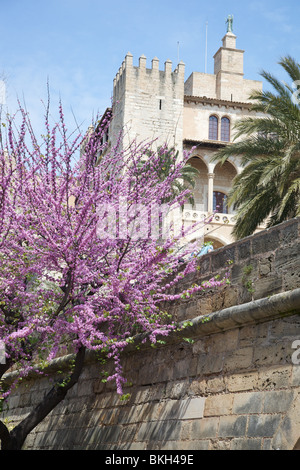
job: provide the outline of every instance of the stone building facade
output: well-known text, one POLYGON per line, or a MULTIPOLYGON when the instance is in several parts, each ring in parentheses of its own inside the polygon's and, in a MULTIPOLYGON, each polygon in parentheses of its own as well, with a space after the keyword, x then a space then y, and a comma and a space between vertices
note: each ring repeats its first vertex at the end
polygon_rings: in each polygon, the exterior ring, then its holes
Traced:
POLYGON ((262 82, 244 79, 243 61, 244 51, 236 48, 236 35, 229 29, 223 38, 222 45, 214 56, 214 74, 194 72, 185 80, 185 64, 181 61, 173 71, 171 60, 164 61, 164 70, 160 70, 159 61, 155 56, 151 63, 151 68, 147 68, 147 60, 145 56, 140 56, 138 66, 133 66, 133 56, 128 52, 115 78, 113 85, 113 104, 112 109, 113 117, 109 132, 109 138, 112 143, 118 138, 120 131, 124 132, 123 144, 125 148, 132 140, 143 141, 155 140, 157 145, 166 144, 177 149, 181 158, 185 149, 190 152, 189 163, 199 170, 194 192, 195 206, 184 211, 183 218, 188 222, 200 220, 218 208, 219 212, 215 214, 213 221, 201 235, 206 240, 212 240, 216 249, 233 241, 231 233, 235 221, 232 209, 227 207, 227 197, 233 178, 242 170, 238 158, 229 159, 224 166, 211 162, 211 158, 218 149, 232 141, 234 137, 234 125, 237 120, 251 114, 249 96, 253 90, 262 90, 262 82))

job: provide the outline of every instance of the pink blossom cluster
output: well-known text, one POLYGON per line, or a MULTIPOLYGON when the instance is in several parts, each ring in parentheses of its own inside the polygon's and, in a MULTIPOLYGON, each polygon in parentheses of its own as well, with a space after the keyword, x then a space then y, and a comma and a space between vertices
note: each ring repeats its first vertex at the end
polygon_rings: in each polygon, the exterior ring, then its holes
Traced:
MULTIPOLYGON (((210 285, 193 286, 184 292, 172 294, 172 290, 180 285, 180 280, 196 268, 197 260, 190 256, 195 247, 187 245, 183 250, 178 250, 179 239, 132 237, 127 233, 125 238, 98 237, 97 232, 99 221, 99 207, 114 206, 117 226, 128 221, 118 219, 120 199, 126 199, 128 208, 139 205, 150 209, 151 204, 160 205, 172 196, 172 184, 180 175, 184 162, 174 162, 173 171, 163 180, 150 170, 161 164, 162 153, 153 151, 154 143, 133 144, 127 149, 122 149, 119 142, 114 148, 106 148, 101 138, 109 125, 109 120, 96 122, 92 133, 70 138, 64 122, 63 110, 60 105, 58 121, 51 129, 47 112, 45 122, 45 134, 40 142, 35 136, 26 112, 20 107, 22 121, 16 133, 14 117, 9 117, 6 125, 7 139, 3 137, 0 158, 0 339, 5 345, 7 363, 0 365, 0 376, 11 368, 18 370, 20 378, 61 354, 66 350, 75 352, 80 348, 97 351, 114 363, 114 371, 107 379, 116 381, 118 393, 122 393, 124 380, 121 363, 121 354, 135 334, 144 333, 154 344, 159 336, 165 336, 177 326, 166 316, 162 308, 164 301, 175 300, 225 282, 212 280, 210 285), (143 169, 145 156, 150 154, 152 163, 143 169)), ((183 203, 190 192, 186 190, 167 203, 171 209, 183 203)), ((2 389, 2 397, 6 397, 10 391, 2 389)))

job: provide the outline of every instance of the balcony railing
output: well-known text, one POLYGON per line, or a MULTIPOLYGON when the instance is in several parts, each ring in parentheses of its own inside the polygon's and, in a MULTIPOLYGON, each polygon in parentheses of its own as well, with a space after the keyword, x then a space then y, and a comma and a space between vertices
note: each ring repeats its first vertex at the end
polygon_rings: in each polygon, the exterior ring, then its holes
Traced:
MULTIPOLYGON (((183 213, 183 219, 184 221, 193 222, 199 222, 209 218, 210 214, 209 213, 204 211, 190 210, 184 210, 183 213)), ((234 226, 234 225, 236 221, 236 215, 232 213, 227 214, 225 213, 215 213, 212 218, 211 222, 209 223, 214 224, 227 225, 234 226)))

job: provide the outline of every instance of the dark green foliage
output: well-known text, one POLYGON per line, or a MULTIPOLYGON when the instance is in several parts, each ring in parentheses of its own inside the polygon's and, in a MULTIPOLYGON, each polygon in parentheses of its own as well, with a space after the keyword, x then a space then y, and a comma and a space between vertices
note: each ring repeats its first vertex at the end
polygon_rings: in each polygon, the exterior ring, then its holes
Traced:
POLYGON ((253 101, 252 110, 260 114, 255 117, 249 117, 241 120, 235 125, 236 133, 234 142, 218 152, 214 159, 223 163, 231 156, 239 155, 242 159, 243 170, 235 179, 229 195, 229 202, 237 211, 237 222, 234 229, 234 236, 238 239, 252 234, 261 223, 265 221, 269 227, 300 215, 300 109, 297 89, 300 89, 300 66, 292 57, 288 56, 281 59, 279 63, 288 75, 290 83, 284 83, 265 71, 261 74, 269 84, 273 87, 274 91, 256 92, 249 98, 253 101))

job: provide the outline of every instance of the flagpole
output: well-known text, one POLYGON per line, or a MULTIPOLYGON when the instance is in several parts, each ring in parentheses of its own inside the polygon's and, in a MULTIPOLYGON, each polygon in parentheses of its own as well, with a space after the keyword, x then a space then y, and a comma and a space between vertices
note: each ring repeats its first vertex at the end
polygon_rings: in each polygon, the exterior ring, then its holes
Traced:
POLYGON ((207 73, 207 38, 208 26, 208 22, 206 22, 206 34, 205 49, 205 73, 207 73))

